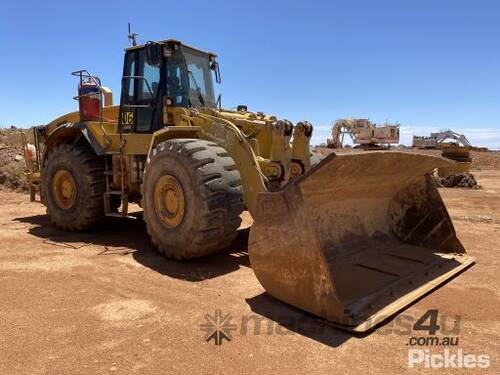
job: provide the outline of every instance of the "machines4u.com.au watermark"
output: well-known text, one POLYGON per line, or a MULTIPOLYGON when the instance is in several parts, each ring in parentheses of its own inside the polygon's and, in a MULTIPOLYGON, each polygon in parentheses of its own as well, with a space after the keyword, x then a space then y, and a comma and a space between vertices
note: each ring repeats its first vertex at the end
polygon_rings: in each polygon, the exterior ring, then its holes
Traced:
MULTIPOLYGON (((492 365, 489 353, 466 353, 461 346, 461 317, 440 315, 437 310, 429 310, 418 318, 402 314, 375 330, 373 334, 407 336, 405 343, 408 352, 407 357, 408 368, 487 368, 492 365)), ((231 313, 223 313, 221 309, 210 313, 206 313, 199 327, 204 333, 204 340, 218 346, 232 341, 236 336, 258 335, 289 335, 298 332, 303 335, 311 335, 317 338, 327 334, 332 328, 322 320, 314 319, 306 315, 285 315, 270 319, 257 314, 244 315, 239 318, 234 317, 231 313)))

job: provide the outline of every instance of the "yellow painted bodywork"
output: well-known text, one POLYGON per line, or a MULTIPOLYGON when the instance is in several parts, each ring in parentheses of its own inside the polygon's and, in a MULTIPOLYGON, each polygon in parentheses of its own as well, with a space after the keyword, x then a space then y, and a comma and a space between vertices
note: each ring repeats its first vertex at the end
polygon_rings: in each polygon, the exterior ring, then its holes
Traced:
MULTIPOLYGON (((293 133, 291 123, 278 120, 273 116, 253 112, 221 110, 206 108, 191 109, 176 107, 163 107, 164 127, 152 134, 125 132, 120 133, 118 121, 119 117, 119 106, 103 107, 102 122, 96 121, 80 122, 79 112, 72 112, 56 119, 47 125, 48 135, 45 150, 45 154, 58 140, 64 141, 66 137, 73 137, 78 131, 83 132, 94 148, 100 149, 101 153, 113 155, 113 170, 118 174, 120 162, 117 154, 121 153, 125 163, 124 183, 129 194, 140 195, 140 182, 133 172, 133 157, 140 156, 146 157, 156 145, 168 139, 181 138, 198 138, 213 141, 226 149, 235 162, 241 176, 245 203, 251 213, 256 210, 257 195, 262 192, 279 188, 292 178, 304 173, 310 166, 309 138, 311 134, 303 131, 310 125, 300 122, 293 133)), ((113 182, 116 189, 121 188, 121 177, 115 176, 113 182)))

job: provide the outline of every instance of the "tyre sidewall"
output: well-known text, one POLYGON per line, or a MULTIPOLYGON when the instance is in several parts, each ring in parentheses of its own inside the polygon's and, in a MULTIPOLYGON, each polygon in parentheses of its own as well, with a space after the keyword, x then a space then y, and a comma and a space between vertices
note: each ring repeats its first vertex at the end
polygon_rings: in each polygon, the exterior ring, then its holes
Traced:
POLYGON ((84 168, 81 162, 75 154, 63 148, 57 150, 50 156, 43 174, 43 183, 44 195, 49 215, 56 223, 66 223, 70 224, 78 220, 84 213, 85 202, 89 197, 91 193, 90 181, 86 178, 84 168), (52 187, 52 183, 54 176, 60 170, 66 170, 73 176, 76 187, 76 193, 75 204, 70 209, 63 209, 58 206, 53 196, 52 187))
POLYGON ((205 204, 201 199, 195 199, 202 196, 199 185, 196 184, 195 170, 189 166, 184 166, 186 160, 171 154, 164 154, 160 153, 154 155, 148 169, 144 183, 144 215, 147 216, 147 220, 153 228, 151 229, 156 233, 162 233, 162 237, 156 238, 158 248, 173 247, 183 248, 191 241, 190 235, 197 227, 196 219, 199 217, 200 205, 205 204), (157 216, 154 201, 154 190, 157 182, 161 177, 166 175, 170 175, 176 178, 179 182, 183 190, 185 202, 184 215, 180 224, 174 228, 169 228, 164 225, 157 216))

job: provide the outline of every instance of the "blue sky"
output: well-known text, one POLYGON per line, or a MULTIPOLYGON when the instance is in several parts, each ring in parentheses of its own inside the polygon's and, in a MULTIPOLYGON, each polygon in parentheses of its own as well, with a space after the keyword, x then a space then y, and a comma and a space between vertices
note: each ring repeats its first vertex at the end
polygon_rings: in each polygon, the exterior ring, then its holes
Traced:
POLYGON ((376 122, 396 121, 402 124, 402 141, 409 144, 412 134, 424 135, 432 130, 449 128, 466 134, 473 143, 500 149, 500 1, 423 0, 307 1, 91 1, 79 3, 70 1, 11 1, 3 3, 0 18, 0 40, 3 51, 0 61, 0 126, 41 124, 76 108, 74 97, 77 83, 70 71, 85 68, 100 76, 104 84, 111 87, 118 99, 124 49, 127 45, 127 22, 131 21, 140 41, 173 38, 218 53, 223 82, 217 89, 222 95, 225 107, 247 104, 250 110, 264 111, 295 122, 306 119, 316 125, 312 143, 323 142, 328 135, 332 120, 343 117, 367 117, 376 122))

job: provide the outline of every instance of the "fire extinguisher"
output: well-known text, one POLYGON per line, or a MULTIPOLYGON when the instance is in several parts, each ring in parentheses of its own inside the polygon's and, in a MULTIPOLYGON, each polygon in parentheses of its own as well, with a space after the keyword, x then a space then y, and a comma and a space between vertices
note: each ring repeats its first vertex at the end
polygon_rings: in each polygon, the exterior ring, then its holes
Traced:
POLYGON ((100 82, 99 78, 95 77, 90 77, 83 81, 79 84, 78 89, 79 108, 81 121, 95 121, 100 120, 101 104, 102 98, 100 86, 100 82))

